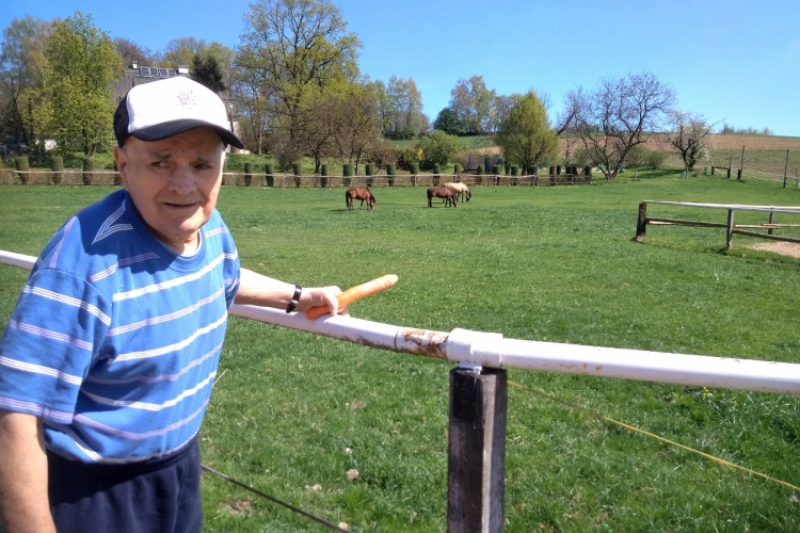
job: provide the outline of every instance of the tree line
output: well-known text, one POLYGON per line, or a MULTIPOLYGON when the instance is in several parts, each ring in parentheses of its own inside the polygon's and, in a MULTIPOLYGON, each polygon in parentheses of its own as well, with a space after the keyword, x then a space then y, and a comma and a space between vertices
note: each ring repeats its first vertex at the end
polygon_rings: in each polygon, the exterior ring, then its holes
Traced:
POLYGON ((689 169, 709 154, 715 128, 700 115, 676 110, 674 91, 648 72, 601 80, 592 89, 577 88, 564 96, 564 111, 552 121, 548 115, 549 99, 531 90, 525 94, 499 95, 478 75, 456 81, 448 106, 440 111, 432 125, 422 111, 422 96, 413 79, 393 76, 386 82, 370 79, 358 70, 358 53, 362 45, 357 35, 349 31, 338 7, 328 0, 257 0, 249 6, 239 44, 233 48, 188 37, 171 40, 163 51, 153 52, 124 37, 113 37, 95 26, 91 16, 78 12, 63 20, 15 19, 4 31, 0 59, 0 136, 28 146, 33 158, 44 158, 47 151, 81 151, 87 158, 112 146, 113 88, 126 66, 189 67, 191 77, 220 94, 228 102, 241 138, 252 153, 272 155, 283 171, 304 156, 314 160, 317 172, 324 161, 335 160, 358 167, 362 164, 432 167, 452 160, 461 147, 457 135, 493 135, 506 161, 530 173, 551 161, 598 166, 609 180, 640 155, 642 145, 660 131, 678 151, 689 169), (389 140, 408 139, 414 143, 403 151, 389 140))

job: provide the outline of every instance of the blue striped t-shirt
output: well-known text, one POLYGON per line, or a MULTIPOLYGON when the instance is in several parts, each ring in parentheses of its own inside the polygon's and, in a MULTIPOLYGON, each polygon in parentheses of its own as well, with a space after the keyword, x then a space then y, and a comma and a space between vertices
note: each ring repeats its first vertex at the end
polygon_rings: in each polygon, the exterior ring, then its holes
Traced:
POLYGON ((0 342, 0 408, 33 414, 44 419, 47 448, 63 456, 87 462, 118 463, 153 459, 179 449, 197 434, 209 400, 227 324, 227 314, 239 286, 239 258, 230 232, 216 210, 200 231, 201 243, 195 256, 181 256, 153 237, 123 189, 76 214, 58 231, 42 252, 21 294, 0 342))

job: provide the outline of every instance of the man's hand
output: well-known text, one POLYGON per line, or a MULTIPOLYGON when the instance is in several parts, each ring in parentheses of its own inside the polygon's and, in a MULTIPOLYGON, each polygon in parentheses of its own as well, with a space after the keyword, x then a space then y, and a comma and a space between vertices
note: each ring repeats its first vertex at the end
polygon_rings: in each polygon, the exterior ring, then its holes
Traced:
MULTIPOLYGON (((295 286, 242 268, 240 272, 240 287, 235 299, 235 303, 268 307, 285 310, 289 304, 295 291, 295 286)), ((332 314, 336 314, 338 307, 336 296, 342 292, 340 288, 335 286, 323 287, 303 288, 295 310, 299 313, 316 306, 326 306, 332 314)))

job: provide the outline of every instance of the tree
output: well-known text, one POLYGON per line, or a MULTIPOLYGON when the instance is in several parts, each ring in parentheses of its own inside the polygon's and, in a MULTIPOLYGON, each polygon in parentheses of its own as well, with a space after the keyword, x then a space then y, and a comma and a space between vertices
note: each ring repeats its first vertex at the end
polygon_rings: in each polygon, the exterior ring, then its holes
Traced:
POLYGON ((203 58, 199 53, 193 57, 190 73, 191 78, 217 93, 221 93, 227 89, 227 85, 225 84, 222 69, 217 59, 212 55, 207 55, 203 58))
POLYGON ((356 59, 360 42, 355 34, 346 32, 346 23, 341 16, 339 8, 327 0, 260 0, 250 5, 251 10, 245 17, 246 27, 235 60, 237 67, 248 71, 248 77, 261 91, 274 95, 274 128, 284 129, 287 146, 292 146, 302 124, 302 114, 325 85, 337 79, 354 80, 358 73, 356 59))
POLYGON ((663 118, 676 100, 672 89, 658 81, 653 74, 645 72, 618 79, 603 79, 592 93, 585 93, 581 88, 567 95, 568 106, 575 110, 576 134, 591 158, 592 164, 600 167, 607 180, 617 176, 628 152, 632 147, 644 143, 652 135, 662 129, 663 118))
POLYGON ((439 113, 433 124, 433 128, 444 132, 451 135, 460 135, 464 133, 463 129, 456 113, 449 107, 444 107, 439 113))
POLYGON ((252 71, 234 66, 231 72, 230 94, 237 112, 237 121, 242 133, 242 139, 246 147, 261 156, 267 147, 267 142, 269 138, 268 126, 274 119, 277 99, 271 89, 262 83, 259 77, 252 71))
POLYGON ((367 158, 380 141, 380 133, 381 125, 378 112, 379 103, 378 90, 373 84, 367 84, 349 83, 329 97, 329 123, 332 130, 331 134, 332 144, 336 154, 342 163, 353 164, 357 174, 360 163, 367 158))
POLYGON ((462 145, 456 136, 450 135, 438 130, 434 130, 431 134, 420 139, 416 146, 422 153, 420 160, 422 169, 431 169, 437 164, 444 166, 457 155, 458 151, 462 149, 462 145))
POLYGON ((668 140, 680 153, 683 161, 688 171, 692 171, 697 161, 708 159, 713 143, 713 134, 714 124, 709 124, 703 116, 673 110, 669 112, 672 129, 667 135, 668 140))
POLYGON ((113 39, 116 50, 122 61, 123 66, 128 66, 135 63, 141 66, 148 66, 156 63, 156 59, 151 51, 126 38, 118 37, 113 39))
POLYGON ((198 40, 193 37, 176 38, 168 42, 160 59, 160 64, 167 67, 190 66, 195 56, 205 50, 207 46, 204 40, 198 40))
POLYGON ((491 114, 492 103, 496 95, 494 90, 488 90, 482 76, 475 75, 468 80, 462 79, 458 81, 455 88, 451 90, 451 98, 449 107, 456 113, 465 132, 474 134, 488 131, 488 124, 491 114))
POLYGON ((489 117, 487 123, 488 131, 492 132, 496 132, 500 124, 507 116, 513 106, 518 102, 522 95, 518 94, 513 94, 509 96, 503 95, 496 95, 492 101, 489 117))
POLYGON ((422 112, 422 98, 412 77, 407 80, 400 79, 393 75, 384 90, 381 98, 384 135, 389 138, 398 139, 412 139, 427 127, 428 120, 422 112))
POLYGON ((121 64, 114 45, 107 33, 98 29, 93 25, 91 16, 76 12, 72 17, 53 23, 52 35, 45 44, 45 55, 48 62, 40 95, 44 104, 34 112, 34 119, 43 135, 56 139, 60 150, 65 150, 71 145, 76 145, 88 156, 93 156, 98 148, 110 146, 111 141, 113 106, 111 101, 112 81, 117 78, 121 70, 121 64))
POLYGON ((26 17, 22 19, 14 19, 8 27, 3 30, 3 42, 0 51, 0 128, 5 136, 10 136, 29 145, 35 139, 31 117, 35 105, 34 98, 34 90, 39 88, 44 78, 45 59, 44 46, 50 31, 50 24, 32 17, 26 17))
POLYGON ((546 159, 552 158, 556 153, 558 146, 558 137, 556 133, 550 126, 546 110, 535 92, 531 91, 525 95, 512 107, 507 116, 500 124, 496 136, 496 143, 502 148, 505 159, 508 163, 516 164, 522 167, 524 173, 532 173, 546 159))

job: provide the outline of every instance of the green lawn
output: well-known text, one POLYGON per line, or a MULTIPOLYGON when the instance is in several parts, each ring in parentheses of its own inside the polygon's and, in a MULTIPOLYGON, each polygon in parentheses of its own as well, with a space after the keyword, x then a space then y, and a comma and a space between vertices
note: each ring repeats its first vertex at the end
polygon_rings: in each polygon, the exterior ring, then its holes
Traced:
MULTIPOLYGON (((641 199, 799 206, 800 190, 764 180, 685 179, 666 171, 579 187, 478 187, 471 202, 455 209, 427 208, 424 188, 379 188, 376 210, 345 210, 342 190, 223 188, 218 206, 237 239, 243 266, 302 285, 336 284, 344 288, 392 272, 400 277, 396 287, 351 306, 353 316, 381 322, 446 331, 458 327, 495 332, 514 338, 800 363, 797 307, 800 300, 800 260, 748 249, 757 240, 735 235, 733 249, 725 253, 723 229, 650 227, 644 244, 632 242, 641 199)), ((445 531, 449 363, 383 351, 233 317, 230 323, 217 384, 201 435, 205 464, 335 523, 346 522, 356 532, 438 532, 445 531), (345 474, 353 468, 360 474, 353 482, 345 474)), ((800 530, 800 494, 785 486, 719 464, 526 391, 510 387, 506 466, 506 531, 793 532, 800 530)), ((797 397, 624 381, 509 369, 509 380, 785 481, 800 486, 800 401, 797 397)), ((0 249, 35 255, 68 215, 113 190, 105 187, 1 186, 0 191, 0 249)), ((214 477, 203 476, 205 531, 319 532, 323 527, 214 477)), ((0 321, 6 321, 27 273, 0 264, 0 321)), ((650 215, 725 222, 725 213, 652 205, 650 215)), ((766 222, 766 215, 739 213, 736 222, 766 222)))

